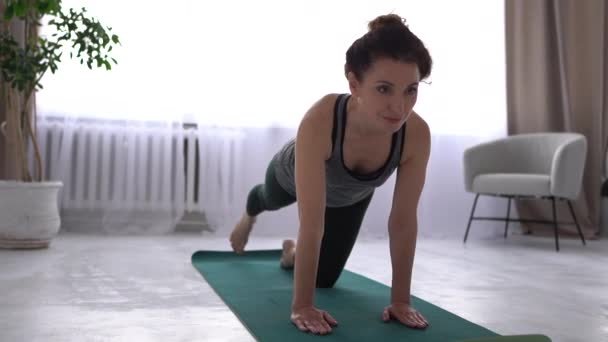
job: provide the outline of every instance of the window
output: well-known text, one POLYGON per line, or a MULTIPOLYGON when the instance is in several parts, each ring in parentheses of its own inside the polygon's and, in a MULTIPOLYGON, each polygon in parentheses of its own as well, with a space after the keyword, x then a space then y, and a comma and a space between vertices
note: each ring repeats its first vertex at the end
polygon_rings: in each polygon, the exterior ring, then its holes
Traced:
POLYGON ((295 127, 304 113, 313 102, 325 93, 349 91, 343 73, 344 55, 351 43, 367 31, 366 24, 377 15, 393 12, 404 16, 412 29, 427 45, 435 62, 430 86, 422 84, 416 109, 427 120, 435 134, 493 135, 506 130, 506 115, 504 29, 504 3, 498 0, 427 1, 269 1, 213 1, 175 0, 170 2, 154 0, 63 0, 64 8, 85 6, 89 13, 120 36, 123 46, 113 52, 119 63, 110 73, 103 70, 88 71, 77 62, 66 59, 55 75, 49 74, 43 80, 44 90, 38 94, 39 113, 43 115, 80 116, 142 120, 192 120, 211 125, 264 127, 271 126, 295 127))

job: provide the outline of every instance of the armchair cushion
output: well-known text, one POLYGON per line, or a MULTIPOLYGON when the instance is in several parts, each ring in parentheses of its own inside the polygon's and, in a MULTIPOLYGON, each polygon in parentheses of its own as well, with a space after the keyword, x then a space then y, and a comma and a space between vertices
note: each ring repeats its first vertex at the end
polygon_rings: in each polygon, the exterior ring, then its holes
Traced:
POLYGON ((484 174, 478 175, 474 178, 472 188, 473 192, 477 193, 499 195, 543 196, 550 196, 550 176, 542 174, 528 174, 506 173, 496 173, 492 174, 484 174))

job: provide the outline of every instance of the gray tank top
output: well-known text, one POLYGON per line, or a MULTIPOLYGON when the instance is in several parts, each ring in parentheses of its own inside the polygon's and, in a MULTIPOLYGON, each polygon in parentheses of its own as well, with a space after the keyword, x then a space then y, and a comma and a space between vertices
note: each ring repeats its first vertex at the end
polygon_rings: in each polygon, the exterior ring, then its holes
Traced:
MULTIPOLYGON (((393 134, 390 153, 384 165, 374 172, 365 174, 356 173, 345 166, 343 158, 343 146, 347 115, 346 114, 347 103, 351 94, 340 94, 337 99, 334 109, 334 121, 332 133, 332 154, 325 164, 326 176, 326 207, 340 207, 352 205, 372 194, 375 188, 385 183, 400 163, 406 124, 398 131, 393 134)), ((295 137, 286 143, 275 155, 273 161, 277 182, 292 196, 296 197, 295 182, 295 137)))

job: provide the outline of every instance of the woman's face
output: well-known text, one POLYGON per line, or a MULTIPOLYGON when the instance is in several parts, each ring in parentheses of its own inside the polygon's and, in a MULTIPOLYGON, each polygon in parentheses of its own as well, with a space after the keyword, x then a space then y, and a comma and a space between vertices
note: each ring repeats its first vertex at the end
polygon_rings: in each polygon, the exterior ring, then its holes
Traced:
POLYGON ((419 69, 415 63, 403 62, 388 58, 377 58, 363 75, 361 80, 357 80, 351 72, 348 76, 350 89, 358 110, 365 115, 366 125, 378 132, 396 132, 410 116, 417 99, 417 94, 420 77, 419 69))

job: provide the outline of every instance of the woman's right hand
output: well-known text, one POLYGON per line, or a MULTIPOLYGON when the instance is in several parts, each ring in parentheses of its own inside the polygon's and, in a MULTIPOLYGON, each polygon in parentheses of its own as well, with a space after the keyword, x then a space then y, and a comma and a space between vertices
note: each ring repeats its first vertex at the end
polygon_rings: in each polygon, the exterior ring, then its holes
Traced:
POLYGON ((332 332, 332 326, 337 326, 338 322, 326 311, 311 307, 303 307, 305 308, 292 309, 291 320, 294 325, 296 325, 298 329, 304 332, 310 331, 310 333, 324 335, 332 332))

